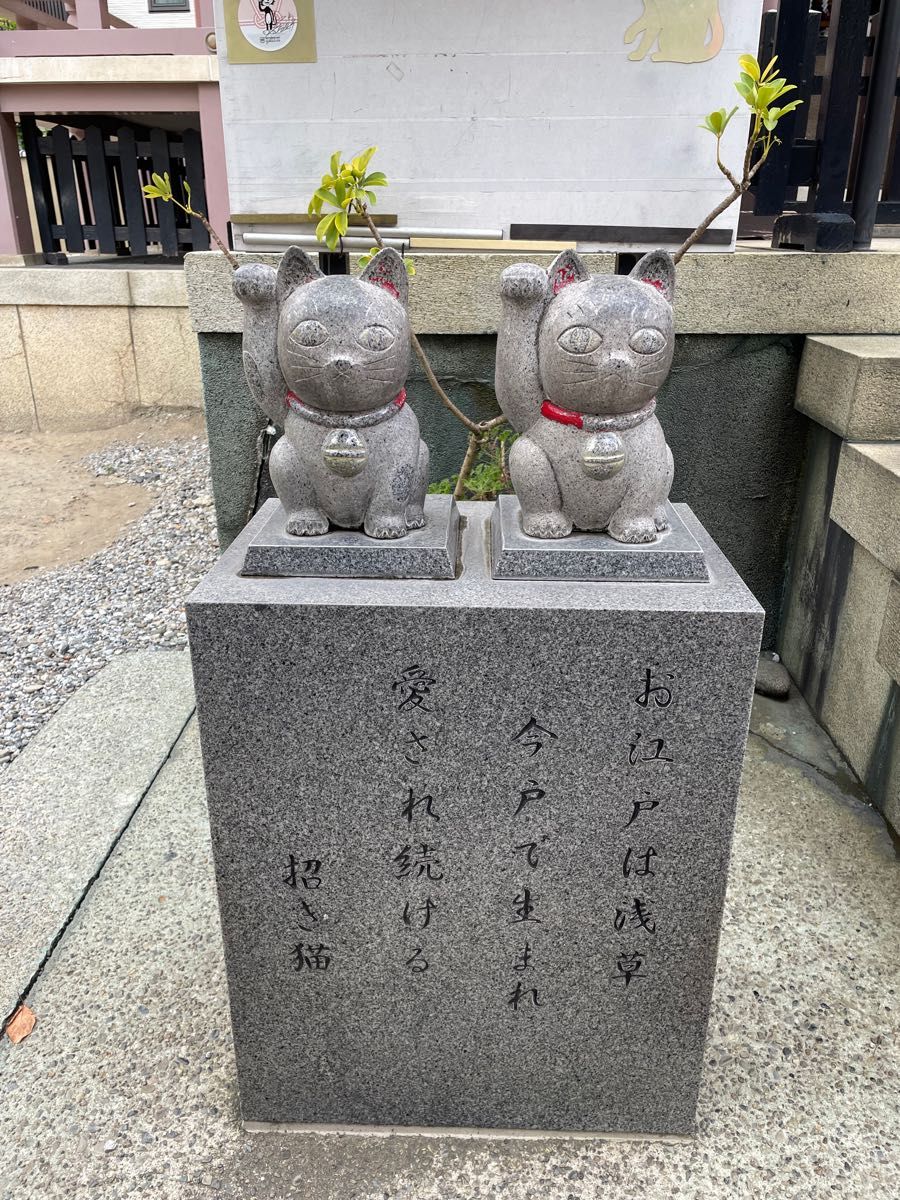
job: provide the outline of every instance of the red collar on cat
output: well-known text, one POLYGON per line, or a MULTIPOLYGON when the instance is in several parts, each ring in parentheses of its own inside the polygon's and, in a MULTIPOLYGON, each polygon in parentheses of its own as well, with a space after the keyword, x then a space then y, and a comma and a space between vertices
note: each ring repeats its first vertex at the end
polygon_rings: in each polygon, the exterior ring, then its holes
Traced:
POLYGON ((345 413, 329 412, 313 408, 305 403, 290 390, 286 393, 285 402, 291 409, 315 423, 335 428, 359 428, 373 426, 394 415, 403 407, 406 401, 406 391, 404 387, 393 400, 377 409, 359 413, 345 413))
POLYGON ((541 408, 541 414, 548 419, 564 425, 568 425, 591 432, 622 431, 637 427, 654 414, 657 400, 653 397, 640 409, 627 413, 605 417, 569 410, 545 398, 541 408))

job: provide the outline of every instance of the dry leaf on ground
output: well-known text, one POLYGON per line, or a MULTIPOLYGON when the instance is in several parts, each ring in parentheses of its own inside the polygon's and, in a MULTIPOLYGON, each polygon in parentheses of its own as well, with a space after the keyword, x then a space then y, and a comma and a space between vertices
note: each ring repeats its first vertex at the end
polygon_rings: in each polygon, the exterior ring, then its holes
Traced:
POLYGON ((6 1035, 13 1044, 18 1044, 32 1032, 36 1022, 35 1014, 27 1005, 21 1004, 6 1027, 6 1035))

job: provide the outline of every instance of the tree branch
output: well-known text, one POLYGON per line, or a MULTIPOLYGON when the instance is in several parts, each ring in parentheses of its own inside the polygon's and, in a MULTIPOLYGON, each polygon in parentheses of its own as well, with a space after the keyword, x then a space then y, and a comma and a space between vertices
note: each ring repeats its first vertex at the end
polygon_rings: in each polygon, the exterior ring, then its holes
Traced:
MULTIPOLYGON (((505 417, 500 417, 484 422, 475 422, 464 413, 450 398, 438 380, 415 332, 410 330, 411 343, 428 381, 434 392, 448 409, 472 434, 492 428, 505 422, 505 417)), ((383 240, 366 206, 358 204, 357 212, 364 217, 373 239, 381 249, 384 245, 383 240)))
POLYGON ((453 492, 454 499, 461 499, 465 481, 469 474, 480 446, 480 437, 472 431, 469 436, 468 445, 453 492))

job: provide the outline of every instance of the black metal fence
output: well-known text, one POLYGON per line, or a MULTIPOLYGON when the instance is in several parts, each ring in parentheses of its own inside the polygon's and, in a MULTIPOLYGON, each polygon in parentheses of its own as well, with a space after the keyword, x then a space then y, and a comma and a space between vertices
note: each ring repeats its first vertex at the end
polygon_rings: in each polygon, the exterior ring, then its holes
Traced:
POLYGON ((116 255, 146 256, 154 246, 163 257, 178 258, 188 250, 208 250, 210 238, 200 222, 181 213, 174 205, 146 199, 141 190, 153 173, 169 172, 175 197, 182 197, 185 179, 191 188, 193 208, 206 212, 202 144, 199 132, 190 128, 179 133, 124 125, 105 132, 95 123, 75 132, 60 123, 42 134, 33 115, 21 114, 20 121, 42 249, 49 261, 64 261, 63 254, 93 250, 116 255))
POLYGON ((900 224, 900 109, 897 84, 900 22, 900 0, 833 0, 827 19, 806 0, 781 0, 778 11, 764 15, 759 55, 762 62, 777 54, 779 73, 798 85, 795 95, 805 103, 782 120, 777 131, 782 144, 774 149, 751 190, 752 204, 742 217, 741 234, 772 230, 774 244, 833 250, 868 245, 874 224, 900 224))

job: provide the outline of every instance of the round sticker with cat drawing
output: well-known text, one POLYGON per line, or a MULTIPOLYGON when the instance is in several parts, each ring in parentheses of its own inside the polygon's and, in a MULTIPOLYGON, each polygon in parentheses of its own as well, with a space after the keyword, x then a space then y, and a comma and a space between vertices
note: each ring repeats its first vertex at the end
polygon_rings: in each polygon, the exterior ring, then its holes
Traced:
POLYGON ((253 46, 263 51, 272 52, 284 49, 290 42, 296 31, 298 22, 297 11, 294 0, 240 0, 238 11, 238 21, 242 35, 253 46))

